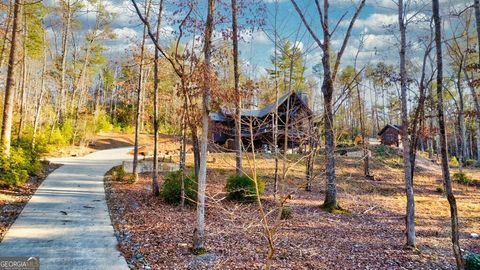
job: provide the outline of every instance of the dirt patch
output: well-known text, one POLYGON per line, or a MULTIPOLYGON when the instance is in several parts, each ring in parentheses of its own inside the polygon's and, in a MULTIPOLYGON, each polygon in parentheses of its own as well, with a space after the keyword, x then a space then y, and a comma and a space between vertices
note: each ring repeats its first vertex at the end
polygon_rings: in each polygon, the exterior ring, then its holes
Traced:
POLYGON ((30 199, 46 177, 53 171, 62 165, 47 162, 43 162, 43 168, 40 176, 30 177, 28 181, 21 186, 12 188, 0 188, 0 242, 10 227, 14 222, 30 199))
MULTIPOLYGON (((287 188, 294 193, 288 204, 293 209, 293 217, 283 222, 275 240, 277 249, 273 269, 455 269, 449 236, 449 207, 444 195, 435 192, 440 176, 437 170, 419 171, 415 179, 417 238, 419 251, 404 250, 403 245, 405 241, 404 228, 405 199, 401 169, 391 167, 373 159, 372 172, 381 181, 369 181, 362 176, 362 164, 358 159, 340 157, 336 160, 338 188, 341 206, 351 211, 347 215, 325 213, 318 206, 323 202, 324 178, 322 170, 318 169, 313 192, 303 191, 305 164, 300 163, 291 168, 287 188)), ((151 196, 151 178, 147 175, 142 175, 137 183, 131 184, 120 182, 106 181, 107 198, 120 249, 133 269, 140 269, 147 266, 153 269, 261 269, 266 260, 266 247, 256 204, 240 204, 226 200, 224 189, 227 177, 234 173, 234 154, 210 154, 217 161, 209 164, 207 184, 207 245, 208 257, 200 258, 191 254, 190 249, 195 221, 195 209, 191 206, 183 210, 176 206, 168 205, 160 198, 151 196)), ((480 240, 469 239, 469 233, 480 231, 480 190, 455 185, 461 224, 461 244, 463 249, 479 252, 480 240)), ((267 180, 266 193, 262 199, 267 211, 276 211, 272 193, 272 176, 273 160, 266 155, 256 162, 260 175, 267 180)), ((247 169, 249 156, 245 155, 244 165, 247 169)), ((187 162, 192 166, 192 160, 187 158, 187 162)))

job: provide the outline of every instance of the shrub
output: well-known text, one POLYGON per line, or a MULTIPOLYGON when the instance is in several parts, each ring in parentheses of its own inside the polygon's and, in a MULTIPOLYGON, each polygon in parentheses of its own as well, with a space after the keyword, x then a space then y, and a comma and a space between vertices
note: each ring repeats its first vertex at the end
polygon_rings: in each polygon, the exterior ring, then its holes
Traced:
POLYGON ((465 263, 465 270, 476 270, 480 269, 480 254, 471 253, 467 253, 464 257, 465 263))
POLYGON ((124 181, 127 174, 124 169, 122 165, 120 165, 112 168, 107 174, 110 175, 111 179, 111 180, 116 181, 124 181))
POLYGON ((135 127, 133 126, 128 125, 122 128, 123 133, 129 134, 133 134, 135 131, 135 127))
POLYGON ((293 214, 293 211, 291 207, 289 206, 282 206, 281 211, 281 217, 279 217, 283 220, 286 220, 292 218, 293 214))
POLYGON ((449 164, 452 166, 459 166, 459 163, 456 157, 454 156, 452 156, 449 161, 449 164))
POLYGON ((138 175, 131 173, 126 173, 123 179, 125 179, 126 182, 130 184, 132 184, 136 182, 138 177, 138 175))
POLYGON ((467 166, 471 167, 476 166, 477 162, 475 159, 469 159, 465 161, 465 166, 467 166))
POLYGON ((380 145, 373 147, 373 151, 374 155, 382 158, 394 156, 396 155, 396 150, 388 146, 383 145, 380 145))
MULTIPOLYGON (((252 202, 257 198, 256 193, 256 186, 254 181, 249 177, 245 175, 239 176, 235 175, 229 177, 227 181, 226 188, 227 192, 229 193, 228 196, 229 199, 234 200, 245 202, 252 202)), ((257 181, 258 191, 260 195, 264 193, 265 187, 265 182, 261 178, 257 177, 257 181)))
POLYGON ((457 173, 453 174, 453 180, 464 184, 467 184, 472 181, 471 180, 465 173, 457 173))
MULTIPOLYGON (((160 196, 164 198, 167 203, 174 204, 179 204, 181 200, 181 174, 180 170, 175 172, 172 172, 166 175, 165 180, 163 184, 160 192, 160 196)), ((197 195, 196 191, 196 187, 195 176, 184 176, 185 198, 185 203, 190 204, 195 204, 197 195)))
POLYGON ((31 149, 15 146, 11 147, 9 156, 4 155, 2 150, 0 156, 0 182, 9 187, 22 185, 24 183, 28 180, 29 176, 39 175, 42 171, 42 166, 38 159, 38 155, 34 152, 31 151, 31 149))
POLYGON ((114 127, 110 120, 110 118, 106 112, 102 110, 103 111, 99 111, 96 117, 95 126, 95 133, 102 132, 108 132, 112 130, 113 130, 114 127))
POLYGON ((436 189, 436 192, 439 193, 443 193, 444 191, 443 187, 442 186, 438 186, 436 189))

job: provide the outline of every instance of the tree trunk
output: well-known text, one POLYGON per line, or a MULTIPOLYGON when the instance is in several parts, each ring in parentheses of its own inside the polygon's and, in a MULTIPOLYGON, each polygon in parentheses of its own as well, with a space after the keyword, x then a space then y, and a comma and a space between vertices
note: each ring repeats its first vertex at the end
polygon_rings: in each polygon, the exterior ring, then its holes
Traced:
POLYGON ((215 0, 208 0, 208 13, 205 28, 204 45, 205 75, 202 103, 202 133, 200 149, 200 160, 198 176, 197 210, 196 226, 193 239, 193 251, 198 254, 204 252, 205 238, 205 195, 207 171, 206 167, 207 163, 208 130, 209 120, 210 81, 210 65, 212 49, 211 42, 214 25, 213 24, 214 22, 215 0))
POLYGON ((237 15, 237 0, 231 0, 232 22, 232 34, 233 50, 234 72, 234 78, 235 100, 235 140, 236 162, 236 174, 239 176, 243 175, 242 158, 242 141, 241 128, 242 124, 241 121, 241 96, 239 88, 239 65, 238 60, 239 56, 238 47, 238 38, 237 15))
MULTIPOLYGON (((186 122, 187 122, 186 116, 188 108, 188 105, 186 96, 184 96, 183 110, 181 120, 181 141, 180 146, 179 163, 179 167, 181 175, 181 198, 180 205, 183 210, 185 203, 185 188, 184 173, 185 169, 186 151, 186 132, 187 126, 186 122)), ((184 89, 184 84, 182 84, 182 89, 184 89)), ((186 93, 184 90, 184 94, 186 93)))
MULTIPOLYGON (((434 18, 435 30, 436 58, 437 62, 437 95, 438 101, 437 106, 439 126, 440 136, 440 147, 442 166, 443 181, 448 201, 450 206, 451 218, 451 231, 452 245, 457 265, 458 270, 464 269, 464 263, 459 243, 459 229, 457 207, 455 197, 453 193, 452 183, 450 177, 447 148, 443 101, 443 67, 442 50, 441 27, 441 21, 439 13, 439 0, 432 0, 433 20, 434 18)), ((476 5, 478 8, 478 0, 475 0, 476 5)))
MULTIPOLYGON (((480 163, 480 103, 476 94, 476 92, 473 86, 469 84, 472 94, 476 111, 476 135, 477 157, 477 162, 480 163)), ((476 26, 478 42, 478 46, 480 47, 480 0, 474 0, 474 5, 476 22, 476 26)), ((478 60, 480 65, 480 48, 478 51, 479 55, 479 59, 478 60)))
POLYGON ((464 111, 464 101, 462 83, 462 75, 461 77, 463 66, 463 57, 459 64, 459 69, 457 75, 457 83, 456 83, 459 96, 459 100, 458 115, 457 119, 458 121, 457 125, 458 129, 458 150, 457 155, 459 164, 458 168, 460 173, 463 173, 464 160, 467 155, 466 152, 467 149, 466 144, 466 131, 464 111))
POLYGON ((6 24, 2 38, 3 41, 2 46, 0 52, 0 71, 1 69, 2 71, 4 62, 6 49, 7 48, 8 34, 10 33, 10 29, 12 22, 13 18, 13 10, 14 6, 12 1, 10 0, 9 3, 9 9, 8 14, 6 20, 6 24))
MULTIPOLYGON (((155 48, 154 63, 154 109, 153 117, 154 139, 153 176, 152 177, 152 192, 154 196, 158 196, 160 194, 158 180, 158 134, 159 130, 158 107, 158 92, 159 84, 158 86, 159 80, 159 52, 157 48, 155 48)), ((156 39, 159 40, 161 27, 161 23, 163 7, 163 0, 160 0, 159 7, 157 23, 156 28, 156 39)))
POLYGON ((332 210, 338 208, 337 195, 335 168, 335 161, 334 152, 335 144, 333 120, 333 111, 332 104, 334 87, 331 73, 330 42, 331 35, 328 26, 328 1, 324 0, 324 25, 323 29, 324 37, 324 41, 322 62, 324 74, 323 75, 322 91, 324 98, 324 121, 325 137, 326 159, 326 194, 323 207, 328 210, 332 210))
POLYGON ((409 125, 408 116, 407 91, 407 83, 406 58, 406 29, 404 16, 404 9, 403 0, 399 0, 398 5, 398 18, 400 30, 400 73, 401 95, 401 113, 402 117, 401 138, 403 150, 404 177, 406 188, 407 205, 406 210, 406 232, 407 240, 406 245, 410 247, 415 247, 416 243, 415 235, 414 212, 414 203, 413 180, 411 171, 412 169, 412 165, 410 161, 410 141, 408 137, 408 129, 409 125))
POLYGON ((12 32, 11 43, 8 67, 6 82, 5 95, 3 113, 3 117, 1 135, 1 145, 3 152, 8 157, 10 153, 11 135, 12 126, 13 118, 13 113, 15 90, 16 65, 17 61, 17 34, 19 23, 20 25, 21 0, 15 0, 14 5, 13 19, 12 32))
POLYGON ((60 124, 63 124, 65 119, 66 103, 66 87, 65 83, 66 77, 66 66, 68 50, 68 43, 71 27, 72 8, 71 5, 70 0, 66 1, 67 6, 66 15, 64 29, 62 39, 62 46, 61 65, 61 69, 60 92, 60 102, 58 110, 58 120, 60 124))
MULTIPOLYGON (((43 62, 41 80, 41 88, 36 108, 33 127, 33 132, 31 146, 34 151, 35 149, 36 135, 40 119, 42 104, 43 106, 43 99, 45 92, 46 89, 45 84, 46 71, 47 63, 47 57, 46 46, 44 46, 43 58, 43 62)), ((45 44, 46 37, 45 39, 46 31, 43 36, 43 40, 45 44)))
POLYGON ((336 56, 334 68, 332 73, 330 51, 331 34, 329 30, 329 0, 323 0, 323 11, 322 13, 319 1, 315 1, 320 18, 323 34, 323 42, 321 42, 306 20, 304 15, 294 0, 290 0, 308 31, 317 44, 323 50, 322 63, 324 73, 323 76, 322 91, 324 98, 324 120, 326 143, 326 176, 327 180, 325 201, 321 208, 330 211, 340 208, 337 201, 337 194, 335 170, 335 162, 334 151, 335 143, 333 123, 333 114, 332 103, 334 88, 334 82, 340 63, 341 58, 347 46, 350 35, 356 20, 365 5, 365 0, 361 0, 351 20, 344 37, 340 50, 336 56))
MULTIPOLYGON (((142 103, 141 105, 143 90, 143 74, 144 66, 145 48, 147 27, 148 26, 144 25, 142 39, 140 56, 139 73, 136 106, 135 129, 134 148, 134 152, 132 168, 132 173, 134 176, 135 181, 138 177, 137 166, 138 168, 138 158, 139 150, 138 152, 139 142, 141 118, 141 111, 142 103)), ((146 11, 145 19, 148 21, 149 17, 150 7, 151 1, 147 2, 145 7, 146 11)))
POLYGON ((275 162, 274 175, 274 181, 273 190, 274 196, 276 196, 278 189, 279 154, 278 139, 278 109, 279 89, 278 80, 277 51, 278 53, 277 46, 278 41, 277 28, 278 4, 278 2, 275 2, 274 28, 274 69, 275 91, 275 109, 273 117, 273 130, 272 128, 273 136, 274 158, 275 162))
MULTIPOLYGON (((431 160, 435 159, 434 158, 434 141, 433 126, 434 122, 433 117, 431 117, 429 123, 429 133, 427 141, 429 158, 431 160)), ((434 107, 432 106, 431 108, 433 109, 434 107)), ((430 93, 432 92, 430 89, 430 93)))
POLYGON ((26 87, 28 70, 27 65, 27 26, 26 15, 24 11, 22 15, 23 19, 23 30, 22 63, 22 71, 21 92, 20 97, 21 99, 19 117, 19 124, 18 129, 17 140, 20 140, 22 136, 25 123, 26 115, 26 107, 27 91, 26 87))
POLYGON ((197 132, 197 128, 194 124, 190 124, 191 134, 192 140, 192 144, 194 159, 194 165, 195 175, 198 182, 198 178, 200 166, 200 157, 201 159, 200 150, 200 144, 197 132))
POLYGON ((314 119, 310 119, 309 128, 309 134, 308 145, 309 149, 307 161, 306 166, 306 191, 312 191, 312 183, 314 176, 314 166, 318 148, 317 138, 319 133, 314 125, 313 120, 314 119))
POLYGON ((360 122, 360 128, 361 132, 363 149, 363 153, 364 157, 363 156, 364 162, 364 176, 367 177, 371 177, 369 167, 369 157, 368 140, 366 134, 364 123, 363 114, 364 116, 364 110, 362 109, 362 105, 360 91, 358 83, 357 83, 356 87, 357 93, 359 110, 360 122))

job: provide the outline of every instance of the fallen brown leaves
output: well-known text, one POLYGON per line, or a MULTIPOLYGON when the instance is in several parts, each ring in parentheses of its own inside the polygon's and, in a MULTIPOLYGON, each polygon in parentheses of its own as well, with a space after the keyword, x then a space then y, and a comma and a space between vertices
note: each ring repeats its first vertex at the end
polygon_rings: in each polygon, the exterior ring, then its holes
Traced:
MULTIPOLYGON (((405 202, 400 170, 375 163, 372 170, 381 181, 369 181, 361 177, 362 165, 353 159, 339 158, 337 162, 340 200, 342 206, 352 212, 344 215, 324 213, 319 207, 323 200, 323 181, 318 179, 312 192, 294 188, 302 186, 303 176, 302 164, 293 170, 288 186, 296 192, 288 203, 293 210, 293 217, 283 222, 275 240, 277 249, 273 265, 273 269, 455 269, 449 236, 449 218, 448 205, 443 195, 435 192, 439 172, 420 175, 416 178, 417 212, 417 231, 418 251, 404 250, 404 214, 405 202)), ((184 209, 166 204, 162 200, 151 195, 151 178, 143 175, 137 183, 131 184, 107 181, 106 185, 109 207, 121 250, 133 269, 261 269, 265 261, 266 253, 265 239, 262 232, 256 204, 240 204, 225 200, 224 186, 227 176, 235 172, 230 165, 234 157, 218 153, 216 164, 210 164, 208 179, 208 205, 206 215, 208 237, 207 242, 208 255, 195 256, 189 251, 195 218, 195 209, 191 207, 184 209)), ((479 240, 468 239, 468 233, 480 231, 480 196, 476 190, 457 187, 462 233, 462 247, 468 250, 479 252, 479 240)), ((274 210, 275 204, 271 194, 271 187, 267 187, 263 202, 268 210, 274 210)), ((271 171, 268 160, 258 162, 265 179, 271 180, 268 176, 271 171)))

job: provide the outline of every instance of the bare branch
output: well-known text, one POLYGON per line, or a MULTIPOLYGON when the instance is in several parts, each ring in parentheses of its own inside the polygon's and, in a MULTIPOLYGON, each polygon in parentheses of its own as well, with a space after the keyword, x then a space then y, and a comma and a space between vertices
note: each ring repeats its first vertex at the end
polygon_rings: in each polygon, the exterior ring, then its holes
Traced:
POLYGON ((337 56, 332 74, 332 79, 334 82, 339 68, 341 59, 346 48, 353 29, 353 27, 361 11, 365 5, 366 0, 361 0, 361 1, 355 12, 355 13, 350 22, 349 26, 347 30, 340 50, 337 56))
MULTIPOLYGON (((322 48, 325 46, 323 44, 315 33, 312 29, 309 24, 306 20, 302 12, 295 1, 296 0, 291 0, 292 5, 293 4, 296 11, 300 17, 303 23, 312 37, 321 49, 322 48)), ((364 1, 366 0, 362 0, 364 1)))

